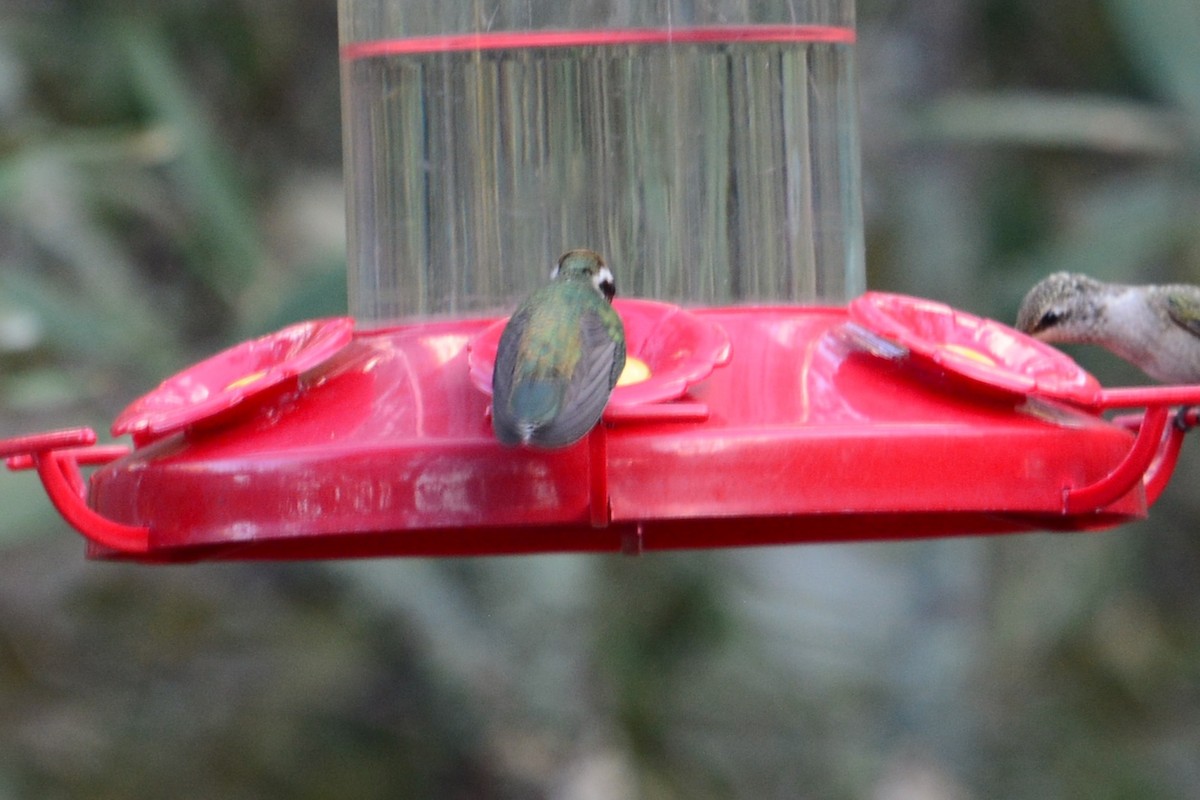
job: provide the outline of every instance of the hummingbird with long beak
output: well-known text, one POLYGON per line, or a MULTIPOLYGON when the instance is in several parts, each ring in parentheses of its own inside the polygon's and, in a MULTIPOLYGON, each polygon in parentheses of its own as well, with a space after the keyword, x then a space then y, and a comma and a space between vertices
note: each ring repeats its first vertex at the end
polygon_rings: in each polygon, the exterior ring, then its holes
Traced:
POLYGON ((513 314, 504 329, 499 342, 493 375, 493 430, 502 444, 554 448, 566 447, 582 439, 597 424, 626 363, 624 324, 610 304, 615 292, 614 276, 598 252, 577 248, 562 255, 550 275, 550 281, 530 295, 513 314))
POLYGON ((1058 272, 1045 278, 1030 290, 1020 306, 1016 323, 1018 329, 1048 343, 1078 343, 1099 345, 1135 365, 1152 378, 1167 383, 1200 383, 1200 287, 1183 284, 1134 286, 1102 282, 1081 274, 1058 272))

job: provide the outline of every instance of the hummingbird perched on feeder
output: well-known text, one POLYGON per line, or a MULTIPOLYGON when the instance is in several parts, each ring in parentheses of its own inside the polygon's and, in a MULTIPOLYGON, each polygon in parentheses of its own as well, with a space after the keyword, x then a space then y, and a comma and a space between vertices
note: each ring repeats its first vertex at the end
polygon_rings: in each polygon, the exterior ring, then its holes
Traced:
POLYGON ((555 448, 570 446, 585 436, 598 422, 626 362, 624 327, 611 302, 616 289, 613 275, 598 252, 578 248, 562 255, 551 273, 550 282, 533 292, 514 312, 500 337, 493 375, 493 429, 502 444, 555 448))
POLYGON ((1152 378, 1167 383, 1200 383, 1200 286, 1182 284, 1134 286, 1102 282, 1081 274, 1058 272, 1047 277, 1033 287, 1022 301, 1015 324, 1018 329, 1048 343, 1082 343, 1099 345, 1135 365, 1152 378))

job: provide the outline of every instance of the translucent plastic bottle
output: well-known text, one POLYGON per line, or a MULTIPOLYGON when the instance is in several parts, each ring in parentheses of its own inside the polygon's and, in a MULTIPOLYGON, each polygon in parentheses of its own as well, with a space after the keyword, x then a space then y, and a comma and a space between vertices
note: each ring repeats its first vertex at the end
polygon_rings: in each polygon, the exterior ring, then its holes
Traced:
POLYGON ((615 0, 340 0, 343 112, 349 228, 350 310, 364 327, 427 316, 473 316, 505 309, 546 278, 559 253, 587 246, 602 253, 615 271, 619 294, 697 305, 841 302, 861 291, 864 283, 852 1, 848 0, 615 0))

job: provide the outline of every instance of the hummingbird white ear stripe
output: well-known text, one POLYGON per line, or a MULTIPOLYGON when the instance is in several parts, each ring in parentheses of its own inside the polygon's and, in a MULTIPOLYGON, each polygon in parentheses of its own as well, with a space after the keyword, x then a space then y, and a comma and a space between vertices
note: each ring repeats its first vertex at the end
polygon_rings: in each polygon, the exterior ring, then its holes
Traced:
POLYGON ((613 274, 607 266, 602 266, 593 279, 593 283, 597 289, 606 284, 613 285, 615 281, 613 274))

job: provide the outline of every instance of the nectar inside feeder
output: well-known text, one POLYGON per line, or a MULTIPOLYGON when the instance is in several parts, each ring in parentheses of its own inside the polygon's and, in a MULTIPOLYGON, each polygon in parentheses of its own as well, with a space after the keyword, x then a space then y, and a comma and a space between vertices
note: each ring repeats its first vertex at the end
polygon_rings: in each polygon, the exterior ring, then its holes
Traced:
POLYGON ((1105 389, 1066 356, 1001 324, 930 300, 864 292, 853 64, 856 39, 851 1, 706 3, 670 17, 654 4, 550 3, 531 27, 527 2, 486 0, 480 8, 420 0, 340 0, 351 317, 303 322, 228 349, 165 381, 118 416, 112 431, 134 445, 99 445, 90 429, 60 431, 0 441, 9 468, 37 470, 56 509, 87 538, 89 556, 150 562, 663 549, 1101 528, 1144 516, 1170 477, 1185 426, 1168 426, 1171 405, 1200 403, 1197 387, 1105 389), (501 447, 487 419, 496 346, 507 316, 547 275, 558 254, 577 246, 601 251, 616 275, 629 364, 599 423, 581 443, 558 450, 501 447), (1115 408, 1143 408, 1137 418, 1105 418, 1115 408))

